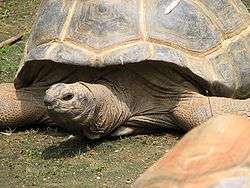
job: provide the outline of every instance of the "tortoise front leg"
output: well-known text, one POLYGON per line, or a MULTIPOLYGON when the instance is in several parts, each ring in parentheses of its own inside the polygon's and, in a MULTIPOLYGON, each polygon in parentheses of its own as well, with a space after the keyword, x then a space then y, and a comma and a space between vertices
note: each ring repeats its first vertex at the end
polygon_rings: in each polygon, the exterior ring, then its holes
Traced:
POLYGON ((197 93, 194 93, 180 97, 180 101, 179 101, 177 106, 174 111, 174 115, 177 122, 182 124, 188 130, 199 125, 200 125, 208 120, 212 117, 225 114, 236 114, 244 116, 250 118, 250 99, 244 99, 244 100, 228 98, 220 97, 209 97, 201 95, 197 93))
POLYGON ((27 126, 36 123, 41 123, 48 120, 48 118, 45 106, 43 104, 43 95, 44 91, 39 88, 35 89, 36 88, 31 88, 16 90, 13 84, 0 84, 0 129, 4 129, 11 128, 11 129, 22 126, 27 126))

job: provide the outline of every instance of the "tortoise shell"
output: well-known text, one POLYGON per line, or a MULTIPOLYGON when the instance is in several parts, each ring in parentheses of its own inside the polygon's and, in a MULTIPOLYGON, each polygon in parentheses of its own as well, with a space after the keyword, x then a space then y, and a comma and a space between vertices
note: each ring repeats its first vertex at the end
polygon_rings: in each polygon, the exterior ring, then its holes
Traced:
POLYGON ((44 0, 41 4, 38 15, 28 42, 23 63, 17 76, 20 83, 29 72, 27 65, 33 63, 35 67, 44 60, 49 60, 58 63, 74 65, 97 67, 103 67, 111 65, 121 65, 129 63, 137 63, 147 60, 162 61, 176 65, 187 70, 208 83, 210 92, 215 95, 239 98, 246 98, 250 96, 250 16, 246 8, 240 0, 134 0, 69 0, 44 0))

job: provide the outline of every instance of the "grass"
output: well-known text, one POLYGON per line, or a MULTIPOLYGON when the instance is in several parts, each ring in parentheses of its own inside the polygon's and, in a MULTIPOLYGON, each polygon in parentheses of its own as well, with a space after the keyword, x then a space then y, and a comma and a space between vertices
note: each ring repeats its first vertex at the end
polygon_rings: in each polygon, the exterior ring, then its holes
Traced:
POLYGON ((128 187, 138 176, 142 172, 161 156, 177 141, 178 136, 166 135, 137 136, 117 139, 113 140, 103 140, 98 142, 88 143, 78 139, 67 141, 68 134, 49 129, 51 130, 32 130, 15 133, 10 136, 0 136, 0 150, 5 152, 0 152, 0 181, 1 187, 30 186, 48 187, 50 186, 61 187, 59 186, 68 187, 72 186, 91 187, 128 187))
MULTIPOLYGON (((23 187, 27 186, 44 187, 75 187, 129 187, 134 180, 147 168, 158 159, 177 142, 180 136, 171 134, 157 135, 144 135, 114 139, 102 140, 98 142, 92 143, 77 139, 67 140, 70 135, 56 129, 46 128, 32 129, 15 132, 9 136, 0 134, 0 187, 23 187)), ((22 33, 24 34, 24 40, 14 45, 0 49, 0 82, 12 82, 20 61, 22 57, 22 53, 40 0, 0 0, 0 41, 4 40, 12 36, 22 33)), ((245 4, 250 8, 250 0, 245 0, 245 4)))
POLYGON ((0 0, 0 41, 3 41, 13 36, 20 34, 24 34, 24 40, 17 44, 0 49, 0 82, 12 82, 15 74, 18 68, 18 65, 22 57, 23 50, 25 45, 25 42, 29 34, 31 26, 35 17, 35 13, 39 4, 39 0, 0 0))
POLYGON ((13 44, 15 45, 5 47, 0 49, 0 82, 13 82, 13 79, 16 72, 23 53, 24 44, 23 42, 19 44, 13 44))

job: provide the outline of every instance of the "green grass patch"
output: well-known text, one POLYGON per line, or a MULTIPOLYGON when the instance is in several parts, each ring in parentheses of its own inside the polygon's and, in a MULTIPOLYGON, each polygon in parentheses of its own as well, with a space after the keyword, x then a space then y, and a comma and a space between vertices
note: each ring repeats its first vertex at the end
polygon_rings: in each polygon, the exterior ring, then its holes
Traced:
POLYGON ((28 34, 33 23, 34 19, 36 16, 36 11, 38 7, 40 0, 2 0, 4 1, 0 1, 0 41, 1 41, 8 38, 9 37, 14 36, 18 34, 28 34))
POLYGON ((21 60, 23 53, 24 44, 22 41, 21 43, 10 46, 6 46, 6 47, 0 49, 0 83, 3 82, 13 82, 14 76, 15 75, 18 68, 19 63, 21 60))
POLYGON ((24 132, 13 133, 11 136, 0 135, 0 150, 5 151, 0 153, 0 182, 1 186, 17 187, 28 186, 40 186, 38 187, 58 186, 69 187, 69 186, 92 187, 129 187, 132 182, 148 167, 159 158, 176 143, 179 137, 170 134, 162 135, 156 135, 138 136, 114 139, 104 140, 97 142, 91 143, 80 139, 66 140, 69 135, 65 133, 61 133, 50 129, 51 130, 36 131, 32 130, 24 132))

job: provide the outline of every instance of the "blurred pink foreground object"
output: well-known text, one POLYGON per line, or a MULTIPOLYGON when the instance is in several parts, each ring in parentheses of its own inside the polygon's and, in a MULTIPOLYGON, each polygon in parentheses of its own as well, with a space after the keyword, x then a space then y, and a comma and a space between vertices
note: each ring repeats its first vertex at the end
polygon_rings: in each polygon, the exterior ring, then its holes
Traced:
POLYGON ((225 116, 221 116, 210 120, 203 125, 194 129, 185 135, 177 145, 167 154, 144 173, 136 182, 134 186, 136 188, 250 188, 250 121, 249 119, 233 115, 229 115, 225 116))

